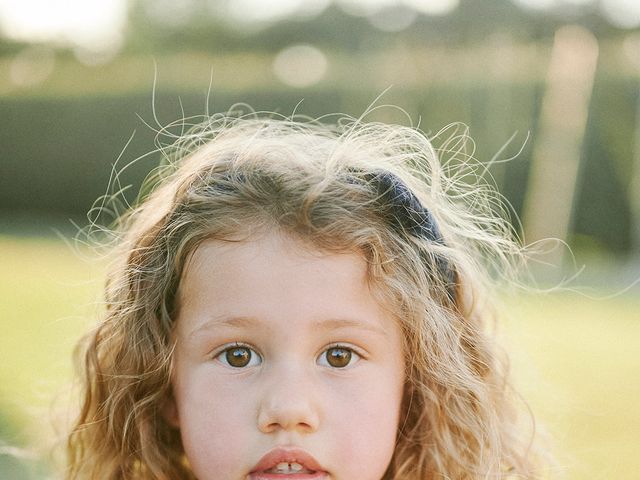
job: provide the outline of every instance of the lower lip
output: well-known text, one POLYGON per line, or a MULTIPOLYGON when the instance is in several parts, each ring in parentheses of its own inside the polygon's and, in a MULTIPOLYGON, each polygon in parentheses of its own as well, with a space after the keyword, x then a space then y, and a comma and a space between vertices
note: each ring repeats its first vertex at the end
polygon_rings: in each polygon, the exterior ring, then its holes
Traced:
POLYGON ((316 472, 312 473, 285 474, 267 473, 251 473, 249 476, 249 480, 317 480, 325 480, 329 478, 327 472, 316 472))

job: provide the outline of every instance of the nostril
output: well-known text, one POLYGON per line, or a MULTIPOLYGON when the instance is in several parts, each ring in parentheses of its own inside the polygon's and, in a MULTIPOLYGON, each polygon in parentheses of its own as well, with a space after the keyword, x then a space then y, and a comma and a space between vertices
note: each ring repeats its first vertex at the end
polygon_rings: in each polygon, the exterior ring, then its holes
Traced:
POLYGON ((297 421, 282 415, 265 421, 259 420, 259 429, 265 433, 272 433, 281 430, 296 430, 302 432, 311 432, 315 430, 314 425, 308 421, 297 421))

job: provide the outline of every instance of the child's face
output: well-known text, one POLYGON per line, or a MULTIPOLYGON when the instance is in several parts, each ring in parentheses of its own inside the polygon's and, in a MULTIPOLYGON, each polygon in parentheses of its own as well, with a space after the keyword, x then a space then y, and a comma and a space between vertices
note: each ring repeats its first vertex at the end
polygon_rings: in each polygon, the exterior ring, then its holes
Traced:
POLYGON ((400 415, 404 381, 404 364, 400 329, 372 295, 366 281, 366 262, 356 254, 323 254, 307 250, 299 243, 287 237, 272 234, 242 243, 207 241, 196 250, 180 285, 174 374, 172 381, 175 405, 168 407, 168 417, 180 429, 185 452, 198 480, 283 479, 343 479, 380 480, 393 454, 400 415))

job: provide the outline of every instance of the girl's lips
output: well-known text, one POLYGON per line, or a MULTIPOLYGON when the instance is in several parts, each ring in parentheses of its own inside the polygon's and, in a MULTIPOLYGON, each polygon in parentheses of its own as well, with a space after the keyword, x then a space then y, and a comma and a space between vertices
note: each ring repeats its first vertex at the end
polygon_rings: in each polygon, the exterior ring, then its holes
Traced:
POLYGON ((326 472, 319 471, 309 474, 279 474, 259 472, 252 472, 249 476, 249 480, 325 480, 329 478, 326 472))
POLYGON ((250 480, 323 480, 328 478, 328 473, 324 470, 313 456, 304 450, 296 447, 277 447, 266 453, 253 468, 249 476, 250 480), (279 463, 295 463, 302 466, 302 471, 294 473, 276 473, 274 470, 279 463))

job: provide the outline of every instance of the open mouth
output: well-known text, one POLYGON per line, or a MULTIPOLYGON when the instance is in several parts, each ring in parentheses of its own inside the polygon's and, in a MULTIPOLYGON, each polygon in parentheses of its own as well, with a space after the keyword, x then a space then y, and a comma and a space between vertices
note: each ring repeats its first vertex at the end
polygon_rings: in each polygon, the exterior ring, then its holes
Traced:
POLYGON ((326 472, 313 470, 309 469, 297 462, 281 462, 273 467, 262 471, 253 472, 250 476, 251 480, 272 480, 283 479, 285 478, 289 480, 316 480, 327 479, 326 472))
POLYGON ((280 474, 284 474, 288 475, 293 474, 301 474, 299 473, 311 474, 316 472, 306 468, 302 465, 296 462, 282 462, 271 468, 264 471, 265 473, 280 474))
POLYGON ((276 480, 280 479, 295 480, 325 480, 329 478, 327 473, 310 454, 301 449, 293 448, 284 448, 280 447, 268 452, 258 463, 251 472, 249 476, 249 480, 276 480))
POLYGON ((326 472, 316 471, 303 471, 296 472, 294 471, 286 472, 280 472, 276 471, 272 472, 268 471, 254 472, 250 474, 250 480, 280 480, 284 479, 291 480, 324 480, 328 479, 326 472))

